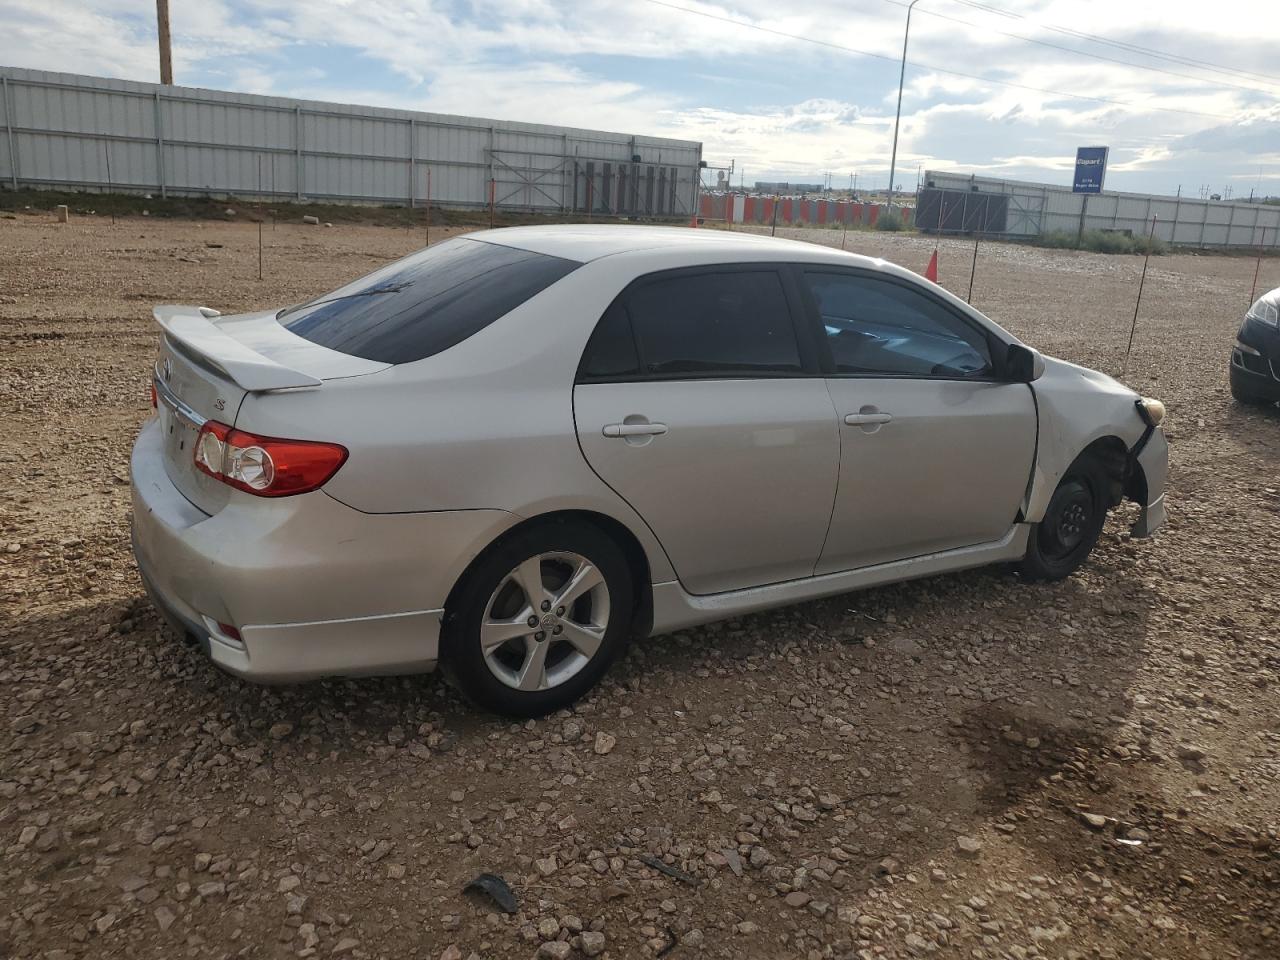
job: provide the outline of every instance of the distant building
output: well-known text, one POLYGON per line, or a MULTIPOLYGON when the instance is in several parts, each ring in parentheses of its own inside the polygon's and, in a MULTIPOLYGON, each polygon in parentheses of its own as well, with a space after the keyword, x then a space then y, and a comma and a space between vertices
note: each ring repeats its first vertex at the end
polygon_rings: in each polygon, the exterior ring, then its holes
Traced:
POLYGON ((823 184, 814 184, 756 181, 754 188, 757 193, 795 194, 818 193, 824 192, 826 188, 823 184))

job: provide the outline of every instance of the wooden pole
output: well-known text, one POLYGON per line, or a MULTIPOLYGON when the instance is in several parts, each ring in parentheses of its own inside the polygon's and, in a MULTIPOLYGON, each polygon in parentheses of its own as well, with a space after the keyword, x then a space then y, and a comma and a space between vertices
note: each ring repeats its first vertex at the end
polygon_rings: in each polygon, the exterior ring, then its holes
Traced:
POLYGON ((1145 282, 1154 232, 1158 216, 1153 216, 1149 235, 1148 244, 1135 307, 1128 344, 1121 372, 1121 379, 1125 376, 1132 348, 1141 299, 1145 282))
POLYGON ((776 225, 778 208, 780 204, 780 200, 779 196, 775 195, 773 202, 771 226, 771 236, 776 236, 776 225))
POLYGON ((164 85, 173 85, 172 71, 170 23, 168 0, 156 0, 160 71, 160 82, 164 85))

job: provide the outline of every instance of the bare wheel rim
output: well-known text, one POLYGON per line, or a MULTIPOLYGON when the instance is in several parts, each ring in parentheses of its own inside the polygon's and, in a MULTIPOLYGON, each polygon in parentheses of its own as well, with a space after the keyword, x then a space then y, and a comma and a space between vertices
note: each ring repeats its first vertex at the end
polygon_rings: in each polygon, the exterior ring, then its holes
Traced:
POLYGON ((514 689, 532 693, 562 685, 582 670, 595 656, 602 645, 609 622, 610 594, 603 574, 590 560, 576 553, 559 551, 532 556, 507 573, 490 596, 482 617, 479 640, 485 664, 496 679, 514 689))

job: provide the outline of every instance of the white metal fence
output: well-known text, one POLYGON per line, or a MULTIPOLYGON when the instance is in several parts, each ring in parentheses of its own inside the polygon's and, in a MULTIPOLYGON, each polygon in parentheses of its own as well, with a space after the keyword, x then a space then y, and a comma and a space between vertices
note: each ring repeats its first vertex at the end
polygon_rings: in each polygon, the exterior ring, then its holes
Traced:
POLYGON ((1075 235, 1082 230, 1125 231, 1143 237, 1151 230, 1152 216, 1156 217, 1155 236, 1167 242, 1203 248, 1240 247, 1280 249, 1280 206, 1258 203, 1219 201, 1106 191, 1093 195, 1073 193, 1067 186, 988 178, 938 171, 926 171, 924 184, 940 189, 966 192, 970 203, 980 204, 984 195, 1003 195, 1010 198, 1005 236, 1028 237, 1060 232, 1075 235))
POLYGON ((430 183, 430 203, 445 205, 540 211, 593 211, 601 214, 688 217, 695 208, 701 143, 523 123, 271 97, 0 67, 0 112, 4 123, 0 148, 0 185, 9 188, 112 189, 158 195, 268 197, 424 205, 430 183))

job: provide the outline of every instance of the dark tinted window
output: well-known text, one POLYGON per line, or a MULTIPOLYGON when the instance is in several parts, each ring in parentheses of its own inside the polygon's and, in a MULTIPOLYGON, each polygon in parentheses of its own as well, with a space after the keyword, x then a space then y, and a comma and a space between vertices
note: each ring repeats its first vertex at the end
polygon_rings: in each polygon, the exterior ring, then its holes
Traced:
POLYGON ((633 289, 625 299, 643 372, 653 375, 727 375, 799 372, 802 368, 795 333, 779 276, 773 271, 737 271, 672 277, 646 282, 633 289))
POLYGON ((933 376, 953 378, 980 378, 990 375, 992 369, 989 347, 984 335, 938 301, 899 283, 865 276, 806 272, 806 281, 818 307, 837 372, 911 376, 933 376))
POLYGON ((620 301, 615 301, 603 315, 587 345, 580 368, 579 375, 581 379, 594 379, 624 377, 638 374, 640 366, 630 321, 626 310, 620 301))
POLYGON ((292 332, 322 346, 370 360, 389 363, 405 363, 427 357, 455 345, 531 298, 579 266, 576 262, 466 238, 456 238, 408 256, 309 303, 282 311, 277 320, 292 332))

